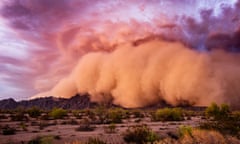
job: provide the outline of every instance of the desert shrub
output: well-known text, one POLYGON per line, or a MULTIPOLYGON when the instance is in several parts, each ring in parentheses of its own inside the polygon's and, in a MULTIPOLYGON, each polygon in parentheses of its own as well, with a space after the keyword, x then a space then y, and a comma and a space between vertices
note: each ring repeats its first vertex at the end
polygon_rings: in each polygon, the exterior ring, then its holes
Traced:
POLYGON ((104 129, 106 133, 115 133, 116 131, 116 125, 113 123, 111 124, 106 127, 104 128, 106 129, 104 129))
POLYGON ((28 108, 27 113, 28 113, 30 117, 35 118, 39 117, 41 114, 41 110, 40 109, 36 107, 33 107, 29 109, 28 108))
POLYGON ((122 123, 122 120, 125 116, 126 115, 124 110, 123 110, 119 108, 114 108, 116 109, 109 109, 107 113, 107 122, 105 123, 122 123))
POLYGON ((24 115, 26 114, 23 112, 18 112, 15 114, 13 114, 10 116, 12 121, 28 121, 28 117, 24 115))
POLYGON ((57 124, 57 122, 56 121, 52 122, 46 122, 42 121, 38 124, 39 126, 40 131, 41 130, 49 126, 52 126, 57 124))
POLYGON ((96 128, 92 126, 91 127, 90 121, 88 119, 84 119, 80 125, 80 126, 75 129, 77 131, 92 131, 96 128))
POLYGON ((28 129, 27 130, 27 125, 23 122, 22 121, 19 125, 20 127, 23 131, 27 131, 28 129))
POLYGON ((55 119, 61 119, 67 115, 67 111, 61 108, 55 108, 48 114, 55 119))
POLYGON ((213 117, 215 120, 224 119, 228 118, 230 111, 230 109, 228 105, 224 104, 223 104, 219 107, 216 103, 212 103, 205 111, 206 116, 209 117, 213 117))
POLYGON ((2 127, 2 134, 5 135, 14 135, 16 133, 16 129, 8 126, 7 124, 6 126, 2 127))
POLYGON ((3 119, 7 119, 8 117, 3 114, 0 114, 0 120, 3 119))
POLYGON ((185 115, 187 118, 196 116, 200 116, 204 115, 203 112, 204 111, 200 111, 188 110, 183 110, 184 117, 185 115))
POLYGON ((98 106, 98 108, 97 106, 89 116, 91 119, 96 119, 99 121, 96 123, 100 124, 102 124, 106 123, 106 121, 107 109, 103 106, 98 106))
POLYGON ((82 124, 74 130, 79 131, 94 131, 95 127, 90 126, 92 125, 86 124, 82 124))
POLYGON ((72 112, 73 116, 74 116, 78 119, 81 119, 84 112, 84 111, 77 110, 73 110, 72 112))
POLYGON ((123 138, 125 142, 130 143, 135 143, 139 144, 148 143, 152 143, 158 140, 159 140, 159 136, 155 133, 148 127, 145 125, 136 125, 138 126, 133 126, 128 128, 126 132, 123 134, 123 138))
POLYGON ((107 144, 107 143, 103 141, 98 138, 89 138, 87 142, 85 143, 88 144, 107 144))
POLYGON ((163 108, 165 109, 160 109, 155 112, 152 117, 154 121, 179 121, 184 120, 184 117, 181 109, 179 108, 163 108))
POLYGON ((133 113, 131 114, 133 114, 135 118, 143 118, 144 116, 144 114, 139 110, 135 110, 131 112, 133 113))
POLYGON ((37 136, 37 137, 29 141, 28 144, 52 144, 54 137, 52 136, 37 136))
POLYGON ((45 113, 40 116, 40 120, 48 120, 52 119, 49 115, 48 113, 45 113))
POLYGON ((239 134, 240 129, 240 125, 239 121, 237 121, 233 119, 232 120, 230 119, 231 120, 226 120, 212 121, 208 121, 201 123, 200 122, 200 127, 201 129, 214 130, 218 131, 224 134, 236 135, 237 137, 239 134))
POLYGON ((183 126, 180 126, 178 130, 179 136, 180 137, 184 137, 182 136, 188 135, 192 136, 192 134, 193 128, 191 126, 187 126, 181 125, 183 126))
POLYGON ((70 119, 72 120, 67 121, 67 124, 76 125, 78 125, 78 121, 74 119, 70 119))
POLYGON ((234 111, 232 114, 233 119, 237 121, 240 121, 240 111, 234 111))
POLYGON ((224 104, 223 104, 220 106, 219 106, 214 103, 212 103, 206 110, 205 112, 207 117, 211 117, 214 119, 212 120, 207 119, 204 123, 200 123, 200 127, 201 129, 216 130, 224 134, 229 134, 239 136, 240 128, 240 123, 239 119, 238 114, 234 113, 231 114, 231 112, 228 105, 224 104))
POLYGON ((60 140, 61 138, 61 136, 57 135, 56 134, 53 138, 57 140, 60 140))

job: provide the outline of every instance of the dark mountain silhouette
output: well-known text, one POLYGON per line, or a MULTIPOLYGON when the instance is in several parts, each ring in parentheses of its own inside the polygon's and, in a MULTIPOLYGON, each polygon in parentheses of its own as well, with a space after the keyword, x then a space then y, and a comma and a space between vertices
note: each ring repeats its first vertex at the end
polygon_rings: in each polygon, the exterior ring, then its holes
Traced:
POLYGON ((81 109, 93 107, 97 105, 96 103, 90 102, 90 99, 88 95, 79 96, 78 94, 68 99, 64 98, 58 98, 50 96, 50 97, 39 98, 31 100, 26 100, 18 102, 17 102, 13 99, 12 98, 3 100, 0 101, 0 109, 14 109, 20 107, 25 108, 29 108, 34 106, 37 107, 44 109, 51 109, 56 107, 60 108, 69 109, 81 109))
MULTIPOLYGON (((26 100, 18 102, 17 102, 13 99, 12 98, 3 100, 0 101, 0 110, 9 110, 19 108, 24 108, 39 107, 39 108, 48 110, 58 107, 56 108, 71 109, 79 109, 92 108, 96 107, 100 105, 103 105, 110 108, 113 107, 120 107, 115 105, 110 101, 103 103, 98 104, 90 101, 89 95, 82 95, 76 94, 76 95, 68 99, 64 98, 58 98, 51 96, 42 98, 38 98, 30 100, 26 100)), ((156 104, 154 104, 140 109, 155 109, 167 107, 173 107, 164 101, 161 101, 156 104)), ((181 107, 185 109, 201 111, 205 109, 205 107, 195 107, 188 105, 183 105, 179 107, 181 107)))

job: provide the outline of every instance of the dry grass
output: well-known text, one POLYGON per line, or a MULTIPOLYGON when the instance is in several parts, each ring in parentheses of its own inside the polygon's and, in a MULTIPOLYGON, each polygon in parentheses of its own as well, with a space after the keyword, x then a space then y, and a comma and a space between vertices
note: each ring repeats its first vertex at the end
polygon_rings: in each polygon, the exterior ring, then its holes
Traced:
POLYGON ((194 129, 191 134, 186 134, 181 138, 177 140, 172 139, 168 137, 160 141, 155 143, 156 144, 230 144, 228 143, 235 144, 239 144, 240 142, 237 138, 231 137, 225 137, 220 133, 216 131, 204 130, 198 129, 194 129))

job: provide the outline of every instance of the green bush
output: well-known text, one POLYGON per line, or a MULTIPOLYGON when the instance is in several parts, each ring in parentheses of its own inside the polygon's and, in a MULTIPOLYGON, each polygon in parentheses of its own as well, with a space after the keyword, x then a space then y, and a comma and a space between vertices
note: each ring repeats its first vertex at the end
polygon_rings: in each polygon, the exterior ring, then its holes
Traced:
POLYGON ((108 133, 115 133, 116 131, 116 125, 113 123, 111 124, 106 127, 105 128, 105 132, 108 133))
POLYGON ((184 120, 184 118, 182 110, 179 108, 163 108, 165 109, 160 109, 155 112, 152 117, 154 121, 179 121, 184 120))
POLYGON ((28 113, 30 117, 35 118, 39 117, 41 114, 41 110, 40 109, 36 107, 33 107, 29 109, 28 108, 27 113, 28 113))
POLYGON ((19 125, 23 131, 27 131, 28 129, 27 130, 27 125, 23 122, 22 121, 19 125))
POLYGON ((61 119, 67 115, 67 111, 61 108, 55 108, 48 114, 55 119, 61 119))
POLYGON ((240 111, 234 111, 232 114, 233 119, 237 120, 235 121, 240 121, 240 111))
POLYGON ((178 130, 179 136, 182 137, 186 135, 192 136, 192 134, 193 128, 191 126, 187 126, 181 125, 178 130))
POLYGON ((145 125, 136 125, 138 126, 133 126, 128 128, 126 132, 123 134, 123 138, 125 142, 130 143, 144 144, 145 143, 152 143, 159 140, 159 136, 155 133, 148 127, 145 125))
POLYGON ((132 111, 132 113, 133 114, 135 118, 144 118, 144 114, 139 110, 136 110, 132 111))
POLYGON ((200 128, 205 129, 212 130, 216 130, 222 133, 223 134, 228 134, 235 135, 239 136, 240 129, 240 125, 239 116, 236 112, 231 112, 228 105, 224 104, 223 104, 219 107, 217 104, 213 103, 205 110, 205 112, 207 117, 211 117, 214 119, 207 119, 205 122, 201 123, 200 124, 200 128))
POLYGON ((14 128, 12 128, 7 125, 3 127, 2 130, 2 134, 5 135, 14 135, 16 133, 16 129, 14 128))
POLYGON ((28 144, 52 144, 53 143, 54 137, 52 136, 39 136, 29 141, 28 144))
POLYGON ((107 112, 106 117, 104 123, 110 124, 111 123, 122 123, 122 119, 126 118, 127 116, 126 111, 122 109, 118 108, 113 108, 115 109, 109 109, 107 112))
POLYGON ((230 113, 230 109, 228 105, 224 104, 223 104, 219 107, 216 103, 212 103, 205 111, 206 116, 208 117, 212 117, 216 120, 220 119, 224 119, 228 118, 230 113))

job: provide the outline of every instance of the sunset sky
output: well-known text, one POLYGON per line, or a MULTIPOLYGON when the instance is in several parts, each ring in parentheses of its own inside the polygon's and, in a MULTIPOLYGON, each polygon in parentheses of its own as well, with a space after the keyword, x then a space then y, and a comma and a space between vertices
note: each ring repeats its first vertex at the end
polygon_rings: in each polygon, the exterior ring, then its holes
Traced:
POLYGON ((240 37, 240 1, 234 0, 1 0, 0 7, 0 99, 13 98, 17 100, 27 99, 35 95, 49 91, 64 78, 70 74, 83 56, 92 52, 100 52, 112 53, 120 45, 149 37, 155 36, 160 37, 169 42, 177 41, 189 48, 202 53, 206 53, 210 50, 217 48, 223 49, 230 53, 238 53, 240 50, 240 44, 238 40, 240 37))

